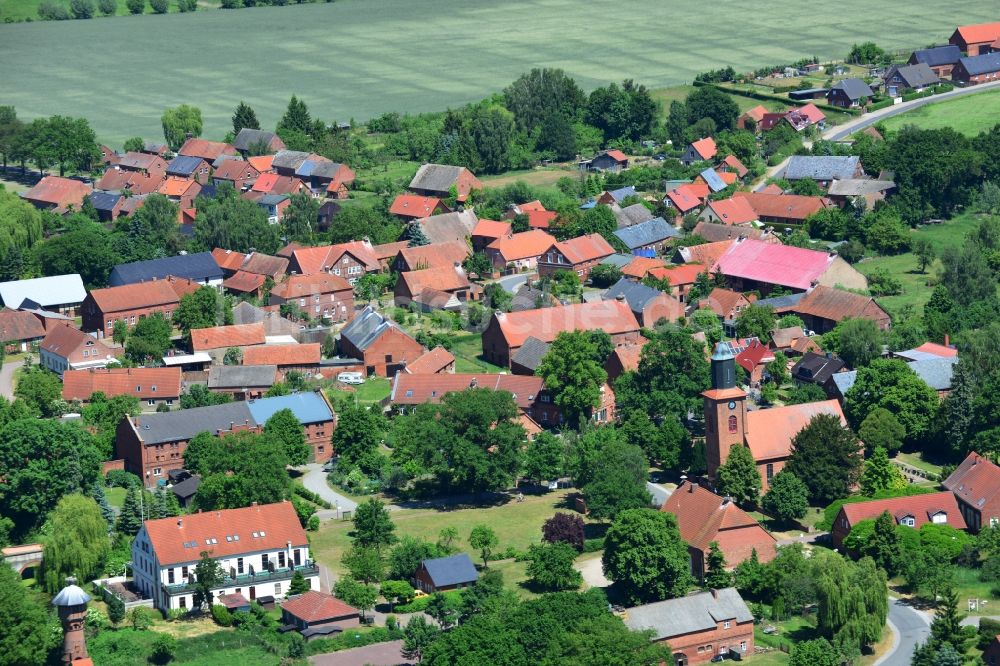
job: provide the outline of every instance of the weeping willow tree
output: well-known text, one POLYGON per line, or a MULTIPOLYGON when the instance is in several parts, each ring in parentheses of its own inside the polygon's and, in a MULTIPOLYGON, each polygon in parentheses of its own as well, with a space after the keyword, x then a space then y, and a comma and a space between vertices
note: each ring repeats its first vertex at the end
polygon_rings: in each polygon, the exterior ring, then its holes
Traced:
POLYGON ((62 588, 68 575, 75 575, 79 581, 89 581, 99 574, 111 546, 108 531, 108 525, 95 499, 77 494, 63 496, 49 517, 43 530, 47 535, 43 541, 43 563, 42 568, 44 587, 48 593, 54 594, 62 588))
POLYGON ((43 237, 42 213, 13 193, 0 188, 0 279, 5 281, 19 279, 24 271, 28 250, 43 237))
POLYGON ((886 577, 871 558, 865 557, 855 564, 837 554, 831 553, 823 556, 814 563, 817 573, 818 610, 817 619, 819 631, 832 641, 844 657, 849 658, 859 656, 864 648, 880 641, 888 611, 886 577))

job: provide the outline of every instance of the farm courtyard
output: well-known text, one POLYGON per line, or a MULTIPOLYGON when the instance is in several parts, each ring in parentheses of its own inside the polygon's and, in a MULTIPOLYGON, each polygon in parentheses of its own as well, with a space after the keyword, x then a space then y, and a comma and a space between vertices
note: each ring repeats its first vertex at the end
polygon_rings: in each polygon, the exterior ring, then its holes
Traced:
POLYGON ((763 9, 729 5, 708 6, 691 0, 628 0, 614 5, 563 0, 500 0, 483 4, 452 0, 381 0, 377 3, 343 0, 329 3, 67 21, 0 24, 0 102, 15 105, 23 118, 60 114, 87 117, 102 141, 118 144, 130 136, 158 137, 162 109, 187 102, 203 109, 206 137, 221 138, 227 131, 233 109, 241 99, 254 105, 263 126, 273 127, 293 92, 306 100, 314 116, 329 121, 363 120, 386 111, 435 111, 477 100, 498 90, 532 67, 562 67, 586 89, 630 77, 654 89, 689 82, 697 73, 730 64, 740 71, 814 55, 826 59, 843 57, 853 43, 873 39, 886 48, 908 48, 946 40, 954 24, 994 20, 992 7, 980 0, 954 0, 945 16, 938 5, 891 0, 876 4, 861 0, 811 6, 807 12, 790 0, 777 0, 763 9))

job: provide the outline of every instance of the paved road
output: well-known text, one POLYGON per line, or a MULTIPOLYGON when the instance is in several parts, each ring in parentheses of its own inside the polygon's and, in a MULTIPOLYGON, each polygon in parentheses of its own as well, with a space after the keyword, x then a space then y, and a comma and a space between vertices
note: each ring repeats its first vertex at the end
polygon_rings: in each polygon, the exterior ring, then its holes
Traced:
POLYGON ((580 562, 574 563, 574 568, 580 572, 587 586, 592 587, 604 588, 608 587, 613 583, 604 575, 601 557, 597 557, 580 562))
POLYGON ((917 645, 926 642, 930 634, 930 622, 927 615, 910 607, 905 601, 890 597, 888 620, 889 625, 895 636, 891 650, 885 655, 875 662, 873 666, 910 666, 913 653, 917 645))
POLYGON ((646 486, 656 505, 662 505, 672 494, 673 490, 666 488, 661 485, 646 481, 646 486))
POLYGON ((847 123, 833 127, 824 133, 823 138, 828 140, 835 141, 845 139, 851 134, 872 125, 877 122, 928 104, 937 103, 949 99, 1000 87, 1000 80, 963 88, 957 88, 952 91, 933 96, 905 102, 869 113, 847 123))
POLYGON ((18 361, 5 362, 0 370, 0 396, 13 400, 13 378, 14 374, 23 364, 23 360, 16 360, 18 361))
POLYGON ((530 276, 532 278, 536 276, 529 274, 523 274, 519 273, 517 274, 505 276, 497 280, 504 290, 512 294, 516 293, 522 285, 526 283, 530 276))
MULTIPOLYGON (((323 470, 321 465, 317 463, 311 463, 300 468, 304 473, 301 480, 305 488, 315 493, 335 507, 339 506, 341 511, 353 511, 357 506, 356 502, 337 493, 328 485, 326 478, 327 474, 323 470)), ((335 517, 335 510, 320 510, 318 513, 322 520, 335 517)))

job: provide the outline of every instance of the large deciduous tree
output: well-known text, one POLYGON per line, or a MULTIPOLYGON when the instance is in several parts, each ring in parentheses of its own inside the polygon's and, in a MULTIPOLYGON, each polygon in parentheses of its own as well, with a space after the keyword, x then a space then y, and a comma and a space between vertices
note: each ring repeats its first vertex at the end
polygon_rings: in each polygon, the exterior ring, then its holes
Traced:
POLYGON ((760 475, 749 447, 743 446, 735 446, 730 449, 726 462, 717 471, 719 491, 732 497, 736 502, 745 506, 755 506, 758 501, 762 486, 760 475))
POLYGON ((395 529, 387 508, 383 503, 373 497, 365 502, 358 505, 355 511, 353 519, 354 529, 352 536, 354 543, 360 546, 373 547, 381 550, 396 542, 395 529))
POLYGON ((808 508, 808 488, 801 480, 788 470, 782 470, 772 478, 769 484, 769 488, 762 501, 762 507, 766 512, 782 522, 786 523, 803 518, 808 508))
POLYGON ((672 514, 650 509, 629 509, 621 513, 609 528, 605 538, 605 548, 602 561, 604 571, 619 587, 629 603, 647 602, 682 596, 694 582, 690 572, 690 558, 686 544, 681 538, 676 519, 672 514))
POLYGON ((194 241, 203 248, 221 247, 241 252, 255 251, 265 253, 275 253, 281 245, 278 226, 269 224, 266 213, 263 208, 251 201, 240 198, 232 187, 225 185, 219 188, 215 198, 200 200, 194 226, 194 241))
POLYGON ((847 391, 844 404, 846 416, 853 427, 859 427, 871 412, 878 408, 883 408, 893 413, 906 430, 906 443, 918 443, 928 434, 939 407, 939 397, 905 362, 897 359, 875 359, 868 366, 859 368, 854 385, 847 391))
POLYGON ((583 581, 582 576, 573 566, 577 551, 567 543, 550 543, 545 545, 533 544, 529 547, 528 557, 530 562, 526 571, 529 578, 536 587, 549 591, 574 590, 579 588, 583 581))
POLYGON ((161 116, 161 123, 165 140, 169 148, 173 151, 178 151, 189 136, 199 137, 203 129, 202 115, 200 109, 186 104, 166 109, 161 116))
POLYGON ((47 609, 32 597, 28 589, 23 585, 15 571, 5 563, 0 569, 0 626, 4 627, 0 634, 0 666, 20 666, 24 664, 46 664, 50 652, 61 639, 61 633, 53 629, 47 609))
POLYGON ((536 370, 536 374, 543 378, 545 387, 552 393, 553 399, 570 425, 578 427, 600 403, 601 389, 607 378, 607 373, 596 359, 596 347, 586 331, 559 332, 536 370))

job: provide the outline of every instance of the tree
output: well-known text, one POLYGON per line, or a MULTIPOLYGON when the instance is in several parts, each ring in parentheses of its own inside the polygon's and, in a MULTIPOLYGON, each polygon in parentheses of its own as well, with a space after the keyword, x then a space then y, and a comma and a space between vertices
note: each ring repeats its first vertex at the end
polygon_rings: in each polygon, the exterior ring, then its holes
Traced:
POLYGON ((15 536, 20 537, 41 524, 64 495, 85 492, 99 478, 101 457, 95 446, 91 435, 77 425, 48 420, 29 418, 10 422, 0 428, 0 467, 3 471, 4 480, 0 487, 0 515, 10 518, 15 526, 15 536))
POLYGON ((438 558, 448 554, 448 550, 430 542, 406 535, 402 537, 389 553, 388 562, 388 578, 393 579, 410 580, 414 574, 424 560, 438 558))
POLYGON ((682 596, 693 582, 690 572, 690 558, 686 544, 681 538, 674 514, 648 509, 629 509, 621 513, 611 525, 605 536, 605 548, 602 558, 603 570, 619 587, 628 603, 633 604, 682 596))
POLYGON ((312 120, 305 102, 292 95, 285 113, 280 120, 277 126, 277 130, 278 134, 284 136, 285 133, 298 133, 306 135, 312 134, 314 128, 312 120))
POLYGON ((203 476, 196 497, 197 507, 204 510, 247 507, 254 503, 263 504, 278 502, 288 498, 290 491, 290 479, 287 471, 288 459, 283 443, 272 435, 238 431, 214 438, 211 433, 201 433, 193 438, 184 454, 187 468, 203 476))
POLYGON ((181 409, 189 409, 193 408, 227 403, 232 401, 232 395, 217 393, 208 390, 206 386, 199 384, 194 384, 189 387, 187 393, 181 395, 180 404, 181 409))
POLYGON ((22 370, 18 378, 14 392, 15 396, 23 400, 34 410, 42 416, 46 417, 61 416, 63 409, 61 405, 62 390, 59 377, 48 369, 35 365, 22 370))
POLYGON ((602 519, 613 519, 623 510, 648 507, 652 500, 645 485, 648 469, 648 461, 640 448, 623 442, 618 432, 609 425, 590 431, 580 438, 577 444, 577 469, 574 475, 576 483, 582 490, 592 517, 602 519))
POLYGON ((758 501, 762 486, 760 475, 749 447, 743 446, 735 446, 730 449, 726 462, 717 471, 719 491, 731 497, 739 504, 746 506, 755 506, 758 501))
POLYGON ((92 0, 70 0, 70 9, 74 19, 89 19, 93 17, 96 9, 92 0))
POLYGON ((736 334, 740 337, 756 337, 765 343, 769 340, 770 333, 775 327, 774 309, 769 306, 752 304, 744 309, 737 317, 736 326, 736 334))
POLYGON ((126 609, 123 601, 115 594, 111 594, 107 603, 109 620, 116 626, 124 620, 126 615, 126 609))
POLYGON ((791 454, 786 470, 804 482, 809 489, 810 501, 819 505, 826 505, 836 499, 848 496, 859 475, 862 462, 861 446, 854 434, 842 425, 839 418, 830 414, 820 414, 813 417, 807 426, 793 438, 791 454))
POLYGON ((119 345, 124 346, 129 331, 128 324, 122 319, 117 319, 114 323, 112 333, 112 338, 113 342, 119 345))
POLYGON ((792 666, 841 666, 843 659, 837 650, 823 637, 795 643, 792 647, 788 664, 792 666))
POLYGON ((597 264, 592 270, 590 274, 591 283, 596 287, 605 288, 609 287, 622 278, 621 269, 616 266, 609 264, 597 264))
POLYGON ((348 467, 356 465, 362 466, 365 473, 376 472, 363 464, 367 460, 377 456, 377 452, 389 426, 382 414, 363 405, 347 403, 338 412, 338 422, 332 438, 332 447, 339 454, 341 463, 348 467))
POLYGON ((784 523, 789 523, 804 517, 808 508, 808 487, 797 477, 787 470, 783 470, 771 479, 768 490, 763 499, 762 506, 765 512, 784 523))
POLYGON ((19 666, 23 664, 42 664, 47 663, 49 653, 61 639, 60 632, 54 632, 46 609, 29 591, 22 583, 18 575, 11 567, 4 564, 0 569, 0 625, 4 628, 0 635, 0 666, 19 666))
POLYGON ((586 331, 571 331, 558 334, 536 370, 536 374, 543 378, 544 385, 551 392, 553 399, 570 425, 578 427, 582 420, 590 416, 590 411, 600 405, 601 389, 607 379, 607 373, 596 359, 596 348, 586 331))
POLYGON ((505 105, 514 115, 519 129, 529 131, 543 124, 546 119, 554 115, 576 117, 586 102, 586 96, 573 79, 564 73, 562 69, 536 68, 522 75, 503 91, 505 105))
POLYGON ((738 106, 732 97, 711 86, 703 86, 697 88, 688 95, 685 104, 688 115, 688 124, 693 125, 703 118, 711 118, 718 130, 734 130, 740 112, 738 106))
POLYGON ((134 326, 127 340, 125 352, 127 357, 137 363, 145 363, 151 361, 159 361, 171 346, 172 326, 162 313, 156 312, 142 319, 134 326))
POLYGON ((839 322, 836 327, 837 351, 842 359, 850 366, 856 369, 867 365, 881 356, 882 351, 883 335, 874 321, 866 318, 850 318, 839 322))
POLYGON ((244 128, 259 130, 260 125, 255 112, 253 108, 241 100, 236 108, 232 118, 233 136, 235 137, 244 128))
POLYGON ((136 15, 143 14, 145 10, 146 0, 126 0, 126 5, 128 9, 131 14, 136 15))
POLYGON ((161 116, 161 123, 165 140, 169 148, 173 151, 178 151, 188 137, 201 137, 203 126, 201 110, 193 106, 183 104, 177 107, 166 109, 161 116))
POLYGON ((111 548, 106 522, 97 504, 92 498, 77 494, 63 496, 47 520, 51 532, 44 540, 42 574, 46 591, 53 596, 64 586, 66 577, 72 575, 83 581, 90 580, 100 573, 104 560, 111 548))
POLYGON ((628 442, 641 448, 650 461, 656 461, 664 468, 673 469, 679 467, 682 447, 690 440, 687 432, 677 419, 671 416, 665 417, 659 426, 644 412, 636 410, 630 413, 620 429, 628 442))
POLYGON ((707 568, 705 576, 705 586, 711 589, 721 589, 731 586, 733 578, 732 574, 725 569, 727 565, 724 553, 721 550, 717 542, 711 541, 709 551, 707 558, 707 568))
POLYGON ((543 431, 536 436, 534 440, 529 441, 525 453, 522 473, 526 478, 536 481, 555 480, 564 474, 564 447, 559 438, 547 431, 543 431))
POLYGON ((426 614, 435 620, 441 629, 446 629, 456 623, 459 610, 459 601, 453 597, 447 596, 440 592, 434 592, 431 596, 426 609, 426 614))
POLYGON ((224 572, 220 564, 212 558, 208 551, 201 551, 199 560, 194 569, 195 579, 193 586, 193 607, 199 609, 211 606, 214 598, 212 590, 221 587, 224 577, 224 572))
POLYGON ((578 589, 583 582, 582 575, 572 566, 578 552, 570 545, 566 543, 551 543, 544 545, 532 544, 529 548, 529 563, 526 572, 532 583, 539 588, 548 591, 573 590, 578 589))
POLYGON ((562 512, 557 512, 542 525, 543 541, 550 543, 567 543, 580 553, 583 549, 585 537, 584 524, 583 520, 579 515, 562 512))
POLYGON ((395 604, 405 604, 410 602, 415 596, 415 591, 408 581, 402 580, 387 580, 381 584, 380 592, 384 598, 390 602, 391 610, 394 609, 395 604))
POLYGON ((711 309, 696 309, 689 318, 689 325, 693 330, 704 332, 709 345, 713 346, 723 339, 723 329, 722 324, 718 317, 711 309))
POLYGON ((936 248, 926 237, 918 236, 913 238, 910 244, 910 248, 912 252, 918 259, 919 269, 920 273, 925 273, 928 266, 933 262, 936 257, 936 248))
POLYGON ((135 536, 141 527, 145 518, 141 495, 144 491, 131 485, 127 490, 122 509, 118 517, 116 529, 123 534, 130 536, 135 536))
POLYGON ((375 498, 371 498, 365 502, 358 505, 353 518, 354 531, 352 537, 355 544, 362 546, 368 546, 381 549, 391 545, 396 542, 397 538, 394 534, 395 526, 392 521, 388 510, 384 504, 375 498))
POLYGON ((416 659, 420 664, 424 653, 433 642, 440 630, 435 626, 427 622, 426 618, 421 615, 414 615, 409 620, 404 630, 404 641, 401 652, 406 659, 416 659))
POLYGON ((964 653, 968 640, 961 624, 965 616, 958 612, 958 592, 952 588, 948 588, 944 593, 936 611, 931 626, 931 641, 939 645, 948 644, 960 653, 964 653))
POLYGON ((289 206, 285 210, 281 223, 285 233, 285 238, 290 241, 297 241, 303 243, 314 243, 319 217, 320 201, 309 194, 292 194, 289 206))
POLYGON ((820 633, 832 641, 839 651, 850 659, 859 656, 862 649, 878 641, 882 633, 888 610, 888 605, 885 574, 877 568, 872 559, 863 557, 856 565, 833 552, 810 562, 814 569, 818 602, 817 623, 820 633))
POLYGON ((366 610, 370 610, 374 607, 378 597, 378 591, 374 586, 365 584, 349 577, 342 577, 336 583, 334 587, 334 594, 339 598, 349 605, 354 607, 361 611, 361 616, 364 620, 366 610))
POLYGON ((216 197, 200 200, 194 225, 194 239, 197 245, 206 248, 222 247, 241 252, 250 252, 275 253, 281 246, 278 226, 269 224, 265 210, 255 203, 239 197, 231 186, 225 185, 218 188, 216 197))
POLYGON ((906 430, 906 443, 918 443, 929 433, 940 402, 936 393, 903 361, 896 359, 877 359, 858 370, 855 383, 847 392, 844 403, 844 410, 849 421, 855 427, 859 427, 871 412, 880 407, 893 413, 906 430))
POLYGON ((149 0, 150 6, 155 14, 163 14, 167 13, 169 6, 167 0, 149 0))
POLYGON ((345 553, 342 559, 343 564, 348 570, 353 578, 367 584, 378 583, 383 579, 385 571, 385 563, 379 550, 373 547, 355 545, 345 553))
POLYGON ((885 449, 881 447, 877 447, 870 458, 864 464, 864 470, 860 479, 861 491, 868 496, 873 496, 879 492, 887 490, 898 490, 907 487, 907 481, 900 470, 890 462, 885 449))
POLYGON ((280 442, 286 453, 289 465, 298 466, 307 463, 312 451, 306 441, 302 425, 292 410, 287 408, 278 411, 266 420, 264 430, 265 434, 272 435, 280 442))
POLYGON ((619 138, 635 141, 648 134, 656 118, 657 106, 645 86, 636 84, 631 80, 625 80, 620 87, 615 83, 592 91, 587 102, 585 119, 588 124, 601 130, 606 141, 619 138))
MULTIPOLYGON (((177 639, 170 634, 159 633, 153 641, 151 645, 150 661, 155 664, 166 664, 173 660, 177 647, 177 639)), ((166 12, 157 12, 161 14, 166 12)))
POLYGON ((178 305, 172 316, 172 323, 190 336, 191 329, 211 328, 217 325, 217 316, 220 305, 218 292, 214 287, 204 286, 193 292, 182 296, 178 305))
POLYGON ((469 537, 469 543, 471 547, 479 550, 484 568, 488 568, 488 561, 492 553, 492 550, 499 545, 499 540, 496 534, 489 526, 480 524, 473 527, 469 537))
POLYGON ((894 453, 899 450, 906 435, 906 430, 893 413, 881 407, 872 410, 861 423, 858 432, 859 437, 870 450, 884 449, 888 453, 894 453))
POLYGON ((114 250, 110 233, 100 224, 91 222, 77 227, 35 245, 32 254, 40 269, 44 274, 51 275, 78 273, 88 287, 97 288, 107 284, 108 275, 114 266, 120 262, 120 257, 114 250))
POLYGON ((290 581, 288 592, 289 596, 301 594, 311 589, 311 586, 309 582, 300 572, 296 571, 290 581))

